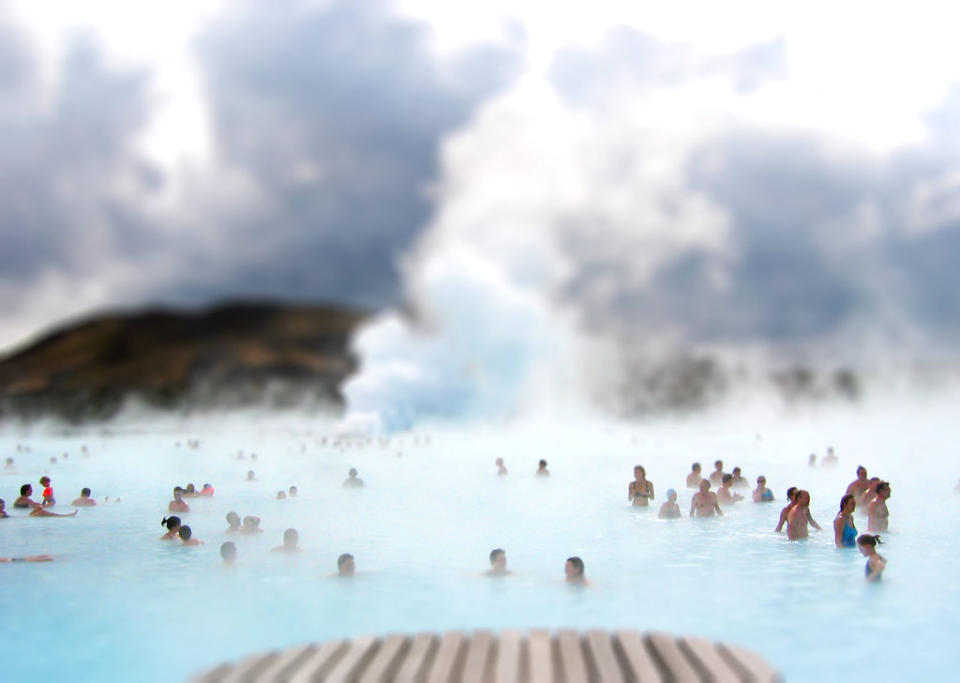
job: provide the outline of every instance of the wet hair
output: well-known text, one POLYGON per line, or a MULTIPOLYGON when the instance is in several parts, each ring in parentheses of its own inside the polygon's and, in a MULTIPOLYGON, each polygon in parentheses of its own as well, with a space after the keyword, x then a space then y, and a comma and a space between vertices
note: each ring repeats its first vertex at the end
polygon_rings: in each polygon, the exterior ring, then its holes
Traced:
POLYGON ((287 498, 286 497, 286 493, 285 491, 281 489, 277 493, 276 497, 278 500, 287 498))
POLYGON ((542 459, 538 463, 540 467, 546 467, 548 463, 547 462, 546 460, 542 459))
POLYGON ((208 483, 205 483, 203 486, 204 489, 212 488, 212 484, 208 483))
POLYGON ((178 493, 182 496, 183 492, 184 494, 184 490, 181 486, 178 486, 174 487, 173 492, 174 498, 178 493))
POLYGON ((787 489, 786 494, 788 500, 793 500, 794 496, 798 490, 796 486, 792 486, 787 489))
POLYGON ((192 535, 192 529, 187 525, 182 525, 179 530, 178 534, 181 539, 185 541, 190 539, 192 535))
POLYGON ((857 542, 858 545, 867 545, 872 547, 876 547, 878 545, 882 545, 883 543, 880 539, 880 535, 863 534, 858 537, 857 542))
POLYGON ((289 528, 284 531, 283 535, 283 539, 284 545, 295 545, 299 538, 297 530, 293 528, 289 528))
POLYGON ((863 471, 866 476, 867 472, 867 471, 865 467, 861 465, 859 465, 856 470, 856 475, 857 473, 858 477, 861 470, 863 471))
POLYGON ((876 489, 877 493, 880 493, 882 489, 888 492, 890 491, 890 483, 885 481, 884 481, 879 484, 878 485, 876 489))
POLYGON ((243 526, 255 527, 259 526, 260 520, 257 516, 248 515, 243 517, 243 526))
POLYGON ((704 478, 699 482, 698 487, 702 487, 701 488, 705 486, 704 490, 708 490, 712 485, 709 479, 705 478, 704 478))
POLYGON ((359 472, 355 469, 357 468, 351 468, 348 473, 351 476, 356 476, 358 473, 359 472))
POLYGON ((44 486, 48 486, 50 482, 51 481, 49 476, 44 475, 39 479, 39 483, 44 486))
POLYGON ((765 475, 760 475, 757 477, 757 481, 758 485, 763 479, 763 483, 766 483, 766 479, 765 475))
POLYGON ((229 511, 226 516, 226 520, 231 527, 235 526, 239 527, 241 524, 241 519, 238 513, 234 511, 229 511))
POLYGON ((715 467, 722 467, 723 463, 723 461, 721 460, 716 460, 714 464, 715 464, 715 467))
POLYGON ((851 494, 846 494, 841 498, 839 510, 842 512, 846 504, 850 500, 855 500, 855 495, 851 494))
POLYGON ((489 559, 491 566, 495 562, 496 558, 501 555, 505 555, 505 551, 500 548, 496 548, 491 551, 489 555, 489 559))
POLYGON ((195 485, 192 483, 188 483, 186 487, 185 491, 189 493, 195 492, 195 485))
POLYGON ((91 494, 91 489, 87 487, 86 487, 81 490, 81 496, 84 497, 89 497, 91 494))
POLYGON ((237 549, 235 543, 228 541, 221 544, 220 552, 222 559, 227 560, 232 560, 236 559, 237 553, 237 549))
POLYGON ((32 490, 32 486, 29 484, 25 484, 21 486, 20 491, 20 495, 23 496, 29 495, 29 494, 32 490))
POLYGON ((692 471, 697 471, 701 469, 701 464, 698 462, 694 462, 692 465, 692 471))
POLYGON ((738 466, 733 468, 732 472, 734 475, 738 473, 742 473, 742 471, 740 467, 738 466))
POLYGON ((353 555, 348 553, 344 553, 339 556, 337 560, 337 564, 338 570, 347 562, 354 559, 353 555))
POLYGON ((578 575, 583 576, 584 574, 584 564, 581 558, 577 556, 567 558, 566 562, 573 565, 577 571, 578 575))
POLYGON ((640 465, 635 465, 633 469, 635 470, 633 471, 639 470, 642 472, 645 477, 646 472, 644 467, 640 465))
POLYGON ((797 490, 796 497, 797 495, 797 501, 799 501, 801 494, 806 493, 809 499, 810 496, 809 491, 805 490, 797 490))
POLYGON ((672 496, 676 495, 676 491, 674 489, 670 488, 671 489, 667 489, 666 494, 668 499, 672 496))
POLYGON ((722 483, 725 484, 732 481, 733 479, 733 475, 731 474, 724 474, 722 478, 722 483))
POLYGON ((162 520, 161 525, 171 531, 181 526, 181 519, 176 516, 172 516, 168 518, 164 517, 162 520))
POLYGON ((295 486, 291 485, 289 488, 289 494, 293 496, 295 496, 298 492, 298 488, 295 486))

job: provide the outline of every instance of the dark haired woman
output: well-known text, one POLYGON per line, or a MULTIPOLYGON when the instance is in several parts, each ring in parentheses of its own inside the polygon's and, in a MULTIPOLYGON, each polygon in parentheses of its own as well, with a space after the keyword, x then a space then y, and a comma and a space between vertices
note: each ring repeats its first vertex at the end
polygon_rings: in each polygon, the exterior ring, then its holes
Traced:
POLYGON ((834 521, 835 543, 835 547, 840 548, 845 547, 852 548, 856 546, 857 530, 854 523, 853 515, 856 505, 855 497, 852 493, 843 496, 840 502, 840 510, 834 521))
POLYGON ((164 517, 162 520, 161 525, 169 531, 160 537, 160 540, 174 540, 179 537, 178 533, 181 526, 181 518, 174 516, 168 517, 170 518, 164 517))
POLYGON ((886 566, 886 559, 877 553, 876 546, 882 543, 878 535, 864 534, 857 539, 858 547, 862 555, 868 558, 865 568, 866 581, 873 582, 879 581, 886 566))
POLYGON ((634 467, 634 475, 635 479, 628 484, 628 500, 632 501, 632 506, 640 506, 647 507, 649 503, 654 497, 654 488, 653 483, 645 479, 645 468, 639 465, 634 467))

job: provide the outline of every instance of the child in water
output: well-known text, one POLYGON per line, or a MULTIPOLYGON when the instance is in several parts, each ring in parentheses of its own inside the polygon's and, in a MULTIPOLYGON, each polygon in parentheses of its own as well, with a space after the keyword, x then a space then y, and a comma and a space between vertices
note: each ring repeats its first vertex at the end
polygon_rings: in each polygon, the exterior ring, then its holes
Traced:
POLYGON ((42 505, 45 507, 49 507, 54 506, 56 502, 51 484, 51 479, 47 476, 42 476, 39 481, 40 485, 43 487, 42 500, 42 505))
POLYGON ((678 504, 677 503, 677 492, 673 489, 667 489, 667 500, 661 507, 658 514, 658 518, 663 519, 673 519, 681 517, 681 512, 678 504))
POLYGON ((867 582, 876 582, 880 580, 886 565, 886 559, 877 553, 876 546, 882 543, 878 535, 864 534, 857 539, 858 547, 862 555, 868 558, 865 568, 865 574, 867 582))

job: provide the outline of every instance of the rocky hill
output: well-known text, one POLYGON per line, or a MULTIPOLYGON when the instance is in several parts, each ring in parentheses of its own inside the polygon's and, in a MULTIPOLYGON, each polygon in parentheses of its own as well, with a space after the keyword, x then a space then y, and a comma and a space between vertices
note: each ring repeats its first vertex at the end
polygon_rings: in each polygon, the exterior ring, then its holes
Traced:
POLYGON ((104 314, 50 333, 29 346, 0 359, 0 418, 57 416, 72 422, 110 418, 132 397, 153 408, 187 411, 195 408, 258 405, 282 406, 301 404, 341 410, 344 402, 339 387, 357 367, 348 347, 351 335, 367 314, 342 308, 261 303, 232 303, 200 311, 156 309, 127 314, 104 314))

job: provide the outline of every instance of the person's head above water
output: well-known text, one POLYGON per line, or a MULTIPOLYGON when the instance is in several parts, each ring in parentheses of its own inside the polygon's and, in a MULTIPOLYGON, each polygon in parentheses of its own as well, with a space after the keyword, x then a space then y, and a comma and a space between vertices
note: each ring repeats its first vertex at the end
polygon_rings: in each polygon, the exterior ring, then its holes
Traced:
POLYGON ((192 533, 191 528, 187 525, 182 525, 179 529, 178 534, 182 541, 187 541, 191 539, 192 533))
POLYGON ((286 492, 282 490, 279 490, 276 495, 276 499, 279 500, 285 499, 287 496, 286 497, 286 492))
POLYGON ((355 572, 355 561, 354 556, 348 553, 343 553, 338 557, 337 562, 338 574, 341 576, 353 576, 355 572))
POLYGON ((645 468, 640 465, 636 465, 633 469, 635 477, 641 477, 645 478, 645 468))
POLYGON ((91 489, 87 487, 86 487, 81 490, 81 494, 80 494, 82 498, 89 498, 91 495, 91 489))
POLYGON ((538 464, 539 468, 543 469, 547 467, 548 463, 545 459, 541 459, 538 464))
POLYGON ((797 490, 796 496, 797 504, 801 506, 808 506, 810 502, 810 493, 805 490, 797 490))
POLYGON ((863 534, 857 538, 857 546, 866 546, 874 549, 878 544, 883 545, 879 535, 863 534))
POLYGON ((170 517, 164 517, 162 520, 161 525, 166 528, 170 532, 175 532, 180 528, 181 524, 181 519, 175 515, 170 517))
POLYGON ((694 473, 698 473, 700 472, 702 468, 700 463, 695 461, 692 465, 692 472, 694 473))
POLYGON ((786 496, 788 501, 795 501, 796 493, 798 489, 794 486, 790 486, 786 492, 786 496))
POLYGON ((295 549, 298 543, 299 536, 297 530, 293 528, 289 528, 284 531, 283 538, 283 546, 287 549, 295 549))
POLYGON ((735 478, 739 477, 742 473, 742 469, 738 466, 733 468, 732 472, 732 476, 735 478))
POLYGON ((733 475, 728 473, 729 474, 724 474, 722 478, 722 485, 727 485, 733 482, 734 477, 733 475))
POLYGON ((295 486, 291 485, 288 490, 288 494, 292 497, 296 497, 298 494, 298 488, 295 486))
POLYGON ((247 472, 247 481, 252 480, 255 478, 255 474, 253 470, 251 470, 247 472))
POLYGON ((28 496, 32 495, 33 490, 31 484, 23 484, 20 489, 20 496, 28 496))
POLYGON ((173 490, 173 495, 174 499, 179 501, 182 497, 184 490, 181 486, 176 486, 173 490))
POLYGON ((355 478, 358 476, 358 472, 356 468, 351 468, 348 473, 349 477, 351 478, 355 478))
POLYGON ((236 561, 237 555, 237 550, 236 546, 233 542, 229 541, 224 543, 221 545, 220 552, 221 556, 225 564, 232 564, 236 561))
POLYGON ((238 513, 234 511, 229 511, 226 516, 226 520, 232 529, 238 529, 241 525, 241 519, 238 513))
POLYGON ((723 462, 722 460, 719 460, 715 461, 715 468, 717 472, 722 471, 723 466, 723 462))
POLYGON ((851 512, 855 509, 856 505, 856 496, 852 494, 846 494, 841 498, 839 512, 851 512), (849 510, 846 509, 849 503, 849 510))
POLYGON ((577 556, 567 558, 565 563, 564 570, 566 581, 571 582, 576 582, 583 581, 585 577, 585 569, 584 564, 581 558, 577 556))
POLYGON ((885 481, 879 483, 876 488, 877 496, 884 500, 890 497, 891 491, 890 483, 885 481))
POLYGON ((491 551, 489 555, 489 561, 492 568, 495 573, 501 573, 505 571, 507 562, 506 554, 504 550, 500 548, 496 548, 491 551))
POLYGON ((856 475, 858 479, 863 480, 867 480, 867 469, 861 465, 857 467, 856 471, 856 475))
POLYGON ((671 489, 667 489, 666 493, 668 501, 673 502, 675 502, 677 497, 677 493, 674 489, 670 488, 671 489))
POLYGON ((700 492, 704 492, 708 491, 711 487, 711 482, 707 479, 702 479, 699 483, 699 488, 700 492))
POLYGON ((42 486, 47 487, 49 486, 51 481, 49 476, 45 476, 40 477, 39 482, 42 486))

